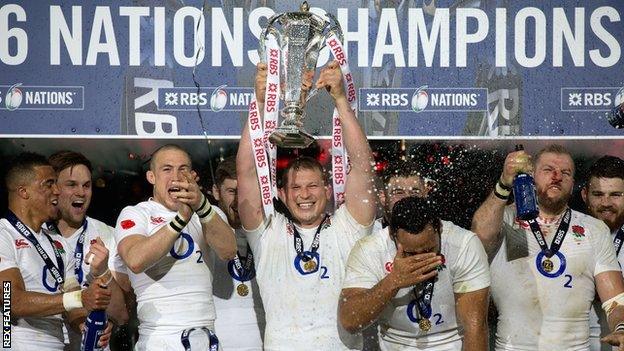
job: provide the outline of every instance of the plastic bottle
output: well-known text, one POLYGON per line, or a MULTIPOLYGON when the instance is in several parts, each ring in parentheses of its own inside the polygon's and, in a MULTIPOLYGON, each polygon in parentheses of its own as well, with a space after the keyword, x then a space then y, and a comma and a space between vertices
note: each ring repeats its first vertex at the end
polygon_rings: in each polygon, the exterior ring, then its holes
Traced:
MULTIPOLYGON (((537 218, 539 214, 539 210, 537 200, 537 196, 535 187, 534 178, 528 173, 521 172, 517 174, 513 182, 513 190, 515 201, 517 217, 522 220, 529 220, 537 218)), ((524 150, 522 145, 516 145, 516 151, 524 150)))

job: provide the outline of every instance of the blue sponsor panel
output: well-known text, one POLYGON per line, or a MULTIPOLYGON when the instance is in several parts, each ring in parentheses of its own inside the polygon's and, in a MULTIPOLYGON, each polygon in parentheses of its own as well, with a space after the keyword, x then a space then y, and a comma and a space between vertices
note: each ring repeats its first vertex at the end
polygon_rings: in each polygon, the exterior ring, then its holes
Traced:
POLYGON ((214 112, 229 111, 247 111, 249 103, 253 97, 254 92, 253 88, 219 86, 221 87, 205 87, 198 89, 195 87, 185 87, 163 88, 158 88, 158 111, 196 111, 198 107, 202 111, 210 111, 214 112))
POLYGON ((360 89, 359 111, 376 111, 385 112, 392 111, 421 113, 432 112, 454 112, 487 111, 487 97, 488 93, 486 88, 430 88, 426 86, 422 86, 416 89, 400 88, 364 88, 360 89))
POLYGON ((0 109, 11 111, 22 110, 84 110, 84 87, 80 86, 36 86, 22 85, 20 82, 12 85, 0 85, 0 109))
POLYGON ((561 89, 561 111, 609 111, 623 102, 624 102, 624 88, 610 87, 566 87, 561 89))

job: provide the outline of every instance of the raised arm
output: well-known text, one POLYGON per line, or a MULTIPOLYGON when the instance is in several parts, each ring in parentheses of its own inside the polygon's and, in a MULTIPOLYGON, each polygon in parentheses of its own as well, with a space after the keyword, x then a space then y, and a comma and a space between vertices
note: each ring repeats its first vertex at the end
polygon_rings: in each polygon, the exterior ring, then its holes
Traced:
MULTIPOLYGON (((248 230, 254 230, 259 227, 263 220, 263 211, 260 188, 258 183, 257 176, 248 127, 248 119, 243 126, 236 159, 238 195, 238 209, 242 227, 248 230)), ((257 70, 255 88, 259 114, 261 114, 263 110, 265 90, 267 75, 267 66, 263 63, 258 63, 257 70)))
POLYGON ((375 218, 376 208, 376 197, 374 189, 374 172, 373 167, 374 163, 371 150, 364 132, 360 126, 354 112, 351 108, 344 90, 342 75, 337 61, 333 61, 322 70, 317 83, 317 88, 325 87, 333 98, 340 117, 344 141, 351 164, 351 168, 346 181, 345 190, 345 204, 351 215, 362 225, 370 225, 375 218))
POLYGON ((174 230, 169 225, 165 225, 149 237, 146 233, 138 233, 126 236, 119 242, 118 247, 119 254, 127 266, 133 273, 138 274, 143 272, 154 264, 169 252, 180 234, 174 230))
MULTIPOLYGON (((497 196, 495 192, 501 192, 501 189, 495 188, 477 210, 474 215, 472 221, 471 230, 478 235, 489 257, 496 252, 500 244, 504 210, 507 204, 507 200, 497 196)), ((531 171, 530 157, 523 151, 517 151, 507 155, 499 182, 498 187, 502 186, 511 188, 515 175, 521 171, 531 171)))
POLYGON ((466 293, 456 293, 455 296, 457 316, 464 329, 463 351, 484 351, 488 350, 488 325, 487 320, 489 297, 489 288, 482 289, 466 293))

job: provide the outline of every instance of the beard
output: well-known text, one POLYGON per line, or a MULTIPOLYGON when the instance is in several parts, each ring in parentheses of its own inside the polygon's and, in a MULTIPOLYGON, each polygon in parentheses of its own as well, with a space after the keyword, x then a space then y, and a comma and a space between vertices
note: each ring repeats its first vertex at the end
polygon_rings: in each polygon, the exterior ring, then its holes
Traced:
POLYGON ((550 213, 557 214, 561 213, 566 208, 571 197, 571 193, 563 193, 557 197, 550 197, 547 192, 547 190, 538 190, 538 201, 540 208, 545 210, 550 213))

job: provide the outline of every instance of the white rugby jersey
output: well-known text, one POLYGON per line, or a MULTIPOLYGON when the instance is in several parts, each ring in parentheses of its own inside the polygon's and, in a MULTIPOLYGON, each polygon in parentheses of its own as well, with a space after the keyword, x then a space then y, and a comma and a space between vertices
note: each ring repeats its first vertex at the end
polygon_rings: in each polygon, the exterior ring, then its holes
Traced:
MULTIPOLYGON (((558 255, 552 257, 554 266, 549 278, 537 268, 537 257, 541 250, 527 222, 515 220, 515 206, 508 206, 504 211, 502 243, 491 264, 492 282, 492 297, 499 311, 496 345, 496 350, 589 350, 589 310, 595 295, 595 276, 604 271, 620 271, 609 234, 609 230, 603 222, 573 210, 569 228, 558 255)), ((545 234, 545 239, 549 247, 559 222, 548 225, 540 224, 545 234)))
MULTIPOLYGON (((342 286, 348 254, 357 240, 370 233, 372 225, 362 226, 349 214, 347 208, 343 204, 326 223, 320 233, 319 258, 315 272, 307 273, 303 268, 303 264, 298 258, 294 246, 294 237, 287 229, 287 218, 279 212, 270 222, 266 222, 254 231, 246 233, 255 257, 257 280, 266 312, 265 350, 340 350, 361 347, 361 338, 351 335, 339 326, 337 318, 338 300, 342 286)), ((298 228, 303 241, 305 251, 309 250, 317 228, 304 229, 298 228)))
MULTIPOLYGON (((208 249, 203 236, 198 216, 195 213, 180 234, 169 253, 143 272, 136 274, 128 269, 128 275, 137 300, 137 309, 140 338, 154 334, 161 335, 181 333, 184 329, 203 326, 214 329, 215 310, 212 295, 212 273, 206 260, 208 249)), ((115 233, 115 239, 118 244, 128 236, 135 234, 149 236, 153 234, 172 220, 177 212, 171 211, 159 203, 150 199, 137 205, 124 208, 118 217, 115 233)))
MULTIPOLYGON (((218 336, 221 347, 225 350, 263 350, 262 335, 264 334, 265 318, 262 302, 255 277, 249 281, 244 282, 248 289, 246 296, 242 296, 236 291, 241 282, 233 277, 238 275, 234 269, 233 260, 225 261, 219 259, 217 255, 211 252, 211 267, 213 267, 213 296, 217 317, 215 321, 215 332, 218 336)), ((238 252, 245 257, 248 253, 247 240, 243 230, 235 230, 238 252)), ((220 208, 214 206, 212 207, 227 223, 227 218, 220 208)))
MULTIPOLYGON (((618 349, 600 341, 600 338, 605 336, 611 333, 606 316, 606 315, 596 294, 596 298, 592 306, 590 312, 590 347, 591 351, 610 351, 618 349)), ((620 268, 624 265, 624 254, 621 250, 617 257, 620 268)), ((613 243, 617 230, 610 234, 611 243, 613 243)))
MULTIPOLYGON (((26 291, 48 294, 58 294, 62 293, 51 272, 47 269, 43 260, 33 245, 12 226, 6 219, 2 218, 0 222, 0 271, 12 268, 19 268, 26 291)), ((63 350, 64 344, 63 327, 63 316, 59 314, 55 316, 12 318, 12 349, 28 351, 33 350, 63 350)), ((65 281, 74 274, 74 261, 66 241, 61 237, 52 234, 42 229, 37 233, 29 228, 56 267, 58 265, 51 243, 43 233, 50 234, 56 247, 61 254, 63 260, 65 281)))
MULTIPOLYGON (((462 346, 455 309, 455 294, 472 292, 488 287, 491 283, 486 253, 476 235, 450 222, 442 221, 440 249, 445 258, 445 267, 438 273, 431 302, 432 314, 430 318, 432 326, 428 332, 421 331, 418 325, 416 312, 412 312, 412 319, 408 314, 408 308, 412 311, 416 308, 412 303, 414 297, 413 288, 404 288, 399 290, 379 316, 380 345, 383 350, 411 349, 416 350, 461 350, 462 346)), ((397 250, 387 227, 377 234, 366 237, 358 242, 350 254, 347 266, 346 278, 342 288, 356 288, 371 289, 390 273, 397 250)))
MULTIPOLYGON (((90 217, 86 217, 86 227, 81 226, 70 236, 65 238, 72 256, 77 264, 81 260, 81 270, 77 275, 75 267, 72 272, 84 289, 88 286, 87 277, 91 270, 91 266, 87 264, 85 258, 90 249, 91 244, 95 242, 96 238, 99 237, 109 251, 109 255, 108 266, 110 270, 119 272, 119 267, 115 268, 114 263, 118 255, 114 237, 114 228, 113 228, 98 220, 90 217), (82 256, 82 260, 76 257, 77 245, 80 236, 83 231, 85 227, 85 238, 83 243, 82 256)), ((66 323, 65 328, 69 343, 69 350, 80 351, 81 335, 75 331, 66 323)), ((124 268, 121 273, 128 274, 124 268)))

